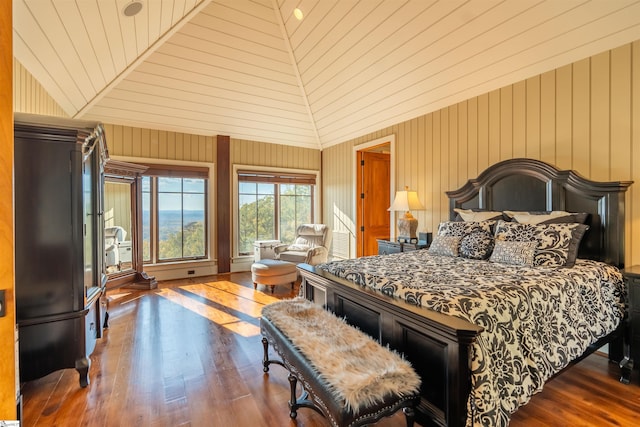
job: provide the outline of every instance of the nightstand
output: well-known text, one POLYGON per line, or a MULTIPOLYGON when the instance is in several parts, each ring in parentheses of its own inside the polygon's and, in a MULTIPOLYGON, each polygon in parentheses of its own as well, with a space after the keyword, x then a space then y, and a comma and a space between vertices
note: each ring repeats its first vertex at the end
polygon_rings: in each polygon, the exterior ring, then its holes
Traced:
POLYGON ((430 246, 428 244, 420 243, 406 243, 384 240, 378 239, 378 255, 385 255, 402 252, 407 252, 422 249, 428 248, 430 246))
POLYGON ((624 358, 620 364, 622 374, 620 381, 624 383, 629 383, 634 366, 634 361, 640 361, 640 265, 636 265, 622 271, 627 288, 628 296, 628 309, 627 328, 624 339, 624 358))

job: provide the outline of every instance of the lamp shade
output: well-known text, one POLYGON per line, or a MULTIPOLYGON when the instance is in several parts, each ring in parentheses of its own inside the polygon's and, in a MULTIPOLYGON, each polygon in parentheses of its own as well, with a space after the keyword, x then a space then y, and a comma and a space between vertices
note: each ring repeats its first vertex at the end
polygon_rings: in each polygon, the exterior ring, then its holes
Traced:
POLYGON ((404 191, 397 191, 394 200, 392 204, 388 209, 388 211, 402 211, 407 212, 413 210, 425 210, 424 206, 419 199, 416 191, 409 191, 407 186, 404 191))

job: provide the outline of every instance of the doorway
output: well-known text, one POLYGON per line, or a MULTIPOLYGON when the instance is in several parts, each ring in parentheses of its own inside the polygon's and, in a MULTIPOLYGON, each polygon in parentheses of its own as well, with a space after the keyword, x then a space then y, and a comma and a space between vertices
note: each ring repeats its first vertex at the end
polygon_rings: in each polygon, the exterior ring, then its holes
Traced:
POLYGON ((390 236, 390 213, 387 209, 390 205, 391 159, 391 145, 389 141, 357 151, 356 161, 357 207, 357 225, 356 253, 358 257, 378 254, 378 239, 388 240, 390 236))

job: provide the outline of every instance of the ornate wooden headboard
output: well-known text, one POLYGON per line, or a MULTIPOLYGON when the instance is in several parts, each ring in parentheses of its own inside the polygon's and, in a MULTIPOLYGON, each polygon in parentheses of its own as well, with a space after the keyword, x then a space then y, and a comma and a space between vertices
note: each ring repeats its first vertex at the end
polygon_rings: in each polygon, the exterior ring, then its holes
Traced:
POLYGON ((580 245, 579 257, 602 261, 623 268, 624 262, 625 192, 633 181, 597 182, 584 178, 574 171, 562 171, 549 164, 538 160, 523 158, 518 158, 500 162, 489 167, 475 179, 471 179, 459 189, 445 193, 450 199, 450 210, 451 220, 455 218, 454 208, 474 208, 496 211, 512 210, 517 211, 546 211, 559 210, 590 213, 586 223, 590 226, 580 245))

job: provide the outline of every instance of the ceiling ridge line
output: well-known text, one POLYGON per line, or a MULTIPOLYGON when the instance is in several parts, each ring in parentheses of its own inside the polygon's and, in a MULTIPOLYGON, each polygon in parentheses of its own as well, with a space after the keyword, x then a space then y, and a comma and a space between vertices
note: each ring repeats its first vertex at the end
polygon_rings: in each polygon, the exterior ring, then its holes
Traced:
POLYGON ((290 57, 292 67, 300 89, 301 93, 310 121, 311 126, 316 138, 318 149, 322 151, 322 145, 312 110, 311 109, 309 101, 299 70, 290 40, 282 17, 280 8, 278 5, 277 0, 272 0, 275 15, 278 21, 285 44, 290 57))
POLYGON ((127 66, 113 79, 106 85, 90 100, 71 117, 74 118, 80 118, 107 95, 113 88, 123 80, 172 36, 178 31, 195 16, 199 13, 213 1, 211 0, 202 0, 202 2, 181 18, 176 24, 171 27, 163 34, 159 37, 141 54, 132 62, 127 66))

